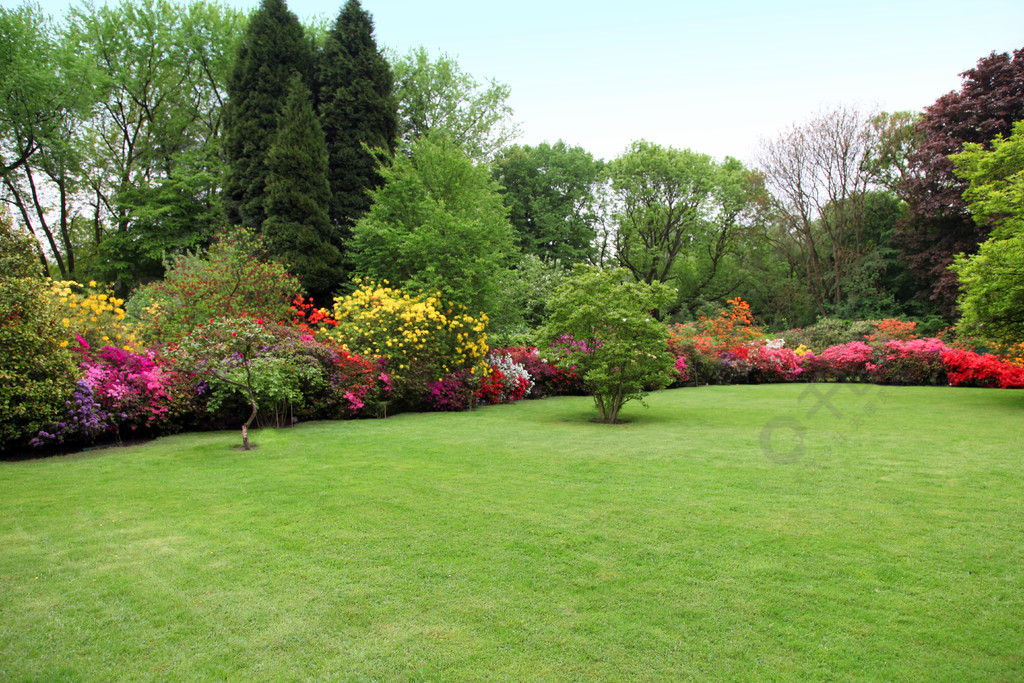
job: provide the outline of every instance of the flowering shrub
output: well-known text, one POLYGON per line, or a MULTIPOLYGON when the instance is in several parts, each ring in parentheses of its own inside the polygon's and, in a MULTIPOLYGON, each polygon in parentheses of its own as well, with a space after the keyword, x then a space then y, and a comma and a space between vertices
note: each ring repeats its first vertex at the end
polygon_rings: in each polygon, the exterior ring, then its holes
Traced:
POLYGON ((687 364, 685 355, 677 355, 674 367, 675 372, 676 370, 677 376, 676 383, 681 384, 686 382, 689 378, 689 370, 687 364))
POLYGON ((282 321, 282 324, 289 324, 307 334, 315 335, 319 332, 325 332, 337 326, 337 322, 333 317, 330 311, 324 308, 317 309, 312 298, 307 299, 300 295, 294 298, 289 308, 291 316, 290 320, 282 321))
POLYGON ((559 395, 578 395, 584 393, 583 386, 578 374, 574 371, 558 366, 554 360, 543 356, 535 346, 512 346, 495 349, 494 354, 508 357, 515 363, 523 367, 530 377, 532 385, 527 397, 532 398, 559 395))
POLYGON ((357 281, 358 289, 348 296, 336 299, 334 314, 337 325, 326 334, 352 351, 365 356, 385 357, 396 398, 413 407, 417 406, 429 390, 428 385, 449 374, 464 370, 477 373, 486 369, 485 357, 487 353, 486 314, 475 319, 460 308, 444 304, 437 295, 411 295, 383 283, 357 281))
POLYGON ((487 359, 488 363, 493 369, 491 376, 500 380, 501 384, 501 395, 499 400, 503 402, 512 402, 521 400, 529 394, 534 385, 533 379, 524 365, 516 362, 510 355, 492 352, 487 359))
POLYGON ((1003 361, 991 354, 980 354, 973 351, 961 349, 948 349, 942 353, 942 359, 946 369, 950 385, 955 387, 966 386, 1012 388, 1024 388, 1024 369, 1003 361))
POLYGON ((130 331, 125 322, 124 300, 115 297, 111 288, 99 289, 96 281, 90 281, 87 286, 73 281, 56 281, 48 279, 50 296, 62 312, 62 324, 66 331, 68 339, 62 340, 62 346, 67 346, 75 335, 79 335, 86 340, 91 347, 117 346, 130 351, 137 351, 138 345, 134 332, 130 331))
POLYGON ((938 385, 945 384, 945 367, 943 363, 943 353, 949 349, 941 340, 932 338, 903 341, 896 339, 886 342, 877 363, 869 366, 873 381, 883 384, 908 385, 938 385))
POLYGON ((481 373, 479 377, 480 382, 475 394, 476 403, 484 405, 495 404, 504 402, 505 398, 504 387, 504 382, 505 376, 501 371, 490 366, 489 369, 481 373))
POLYGON ((915 338, 915 329, 918 323, 911 321, 902 321, 898 319, 888 318, 873 322, 877 333, 865 335, 866 341, 885 341, 892 340, 907 341, 915 338))
POLYGON ((870 345, 860 341, 847 342, 849 343, 829 347, 819 355, 808 353, 801 358, 801 367, 813 380, 832 379, 840 381, 863 380, 868 378, 870 370, 868 366, 872 360, 874 351, 870 345))
POLYGON ((474 375, 468 370, 464 369, 453 373, 449 373, 440 379, 428 384, 428 389, 424 397, 424 404, 429 410, 438 411, 460 411, 472 408, 476 399, 476 385, 480 383, 480 378, 474 375))
POLYGON ((262 318, 266 320, 283 320, 289 317, 289 303, 293 301, 302 286, 282 265, 268 258, 263 240, 249 229, 237 229, 219 238, 206 255, 185 254, 176 258, 168 269, 163 280, 142 287, 132 295, 128 308, 143 339, 149 343, 164 343, 176 341, 197 327, 217 318, 262 318))
POLYGON ((62 347, 60 342, 67 342, 67 333, 62 323, 60 310, 50 298, 47 285, 38 279, 8 277, 6 273, 0 273, 0 450, 10 445, 23 444, 48 424, 59 420, 76 385, 78 370, 69 349, 62 347))
POLYGON ((762 344, 754 344, 748 345, 747 361, 749 365, 748 375, 749 381, 756 383, 766 383, 792 381, 804 372, 800 364, 801 358, 793 350, 784 347, 784 340, 778 339, 762 344))
POLYGON ((83 336, 77 336, 73 350, 79 354, 82 374, 61 418, 40 431, 30 444, 37 446, 58 443, 90 443, 106 434, 115 434, 120 438, 125 432, 166 433, 176 431, 198 410, 198 396, 191 378, 163 368, 153 352, 135 353, 110 345, 95 350, 83 336))

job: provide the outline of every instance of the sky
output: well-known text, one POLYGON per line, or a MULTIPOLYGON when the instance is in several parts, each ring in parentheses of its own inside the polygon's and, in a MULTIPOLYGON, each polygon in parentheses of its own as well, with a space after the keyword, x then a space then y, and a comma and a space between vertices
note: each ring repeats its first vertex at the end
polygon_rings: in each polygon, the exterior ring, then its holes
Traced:
MULTIPOLYGON (((479 81, 493 79, 511 86, 510 103, 522 132, 521 145, 564 140, 606 160, 620 155, 637 139, 722 157, 733 156, 753 165, 760 140, 771 139, 820 110, 849 105, 865 111, 919 111, 962 83, 959 74, 992 52, 1007 52, 1024 47, 1024 3, 1019 0, 958 1, 946 0, 810 0, 711 0, 703 2, 652 0, 546 0, 520 0, 500 3, 474 0, 360 0, 374 19, 378 45, 404 53, 422 44, 434 55, 446 52, 479 81)), ((333 22, 344 0, 287 0, 289 8, 305 21, 321 16, 333 22)), ((69 4, 58 0, 42 0, 43 10, 59 18, 69 4)), ((259 0, 221 0, 242 10, 256 6, 259 0)))

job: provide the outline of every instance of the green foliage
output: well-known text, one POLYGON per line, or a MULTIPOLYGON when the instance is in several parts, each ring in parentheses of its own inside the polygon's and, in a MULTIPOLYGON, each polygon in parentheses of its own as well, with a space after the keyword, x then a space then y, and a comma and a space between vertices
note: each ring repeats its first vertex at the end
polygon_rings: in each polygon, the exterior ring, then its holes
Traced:
POLYGON ((97 97, 93 75, 86 60, 70 46, 50 19, 42 14, 38 4, 25 4, 15 9, 0 8, 0 112, 0 173, 6 202, 15 209, 23 226, 48 247, 49 255, 42 258, 47 265, 50 258, 61 277, 68 277, 75 272, 75 246, 70 227, 74 216, 73 197, 81 181, 83 151, 80 146, 82 125, 97 97))
POLYGON ((42 279, 15 276, 0 271, 0 450, 27 440, 48 424, 57 422, 73 389, 77 376, 77 367, 68 349, 67 334, 62 323, 59 310, 50 299, 47 285, 42 279))
POLYGON ((455 60, 444 54, 432 61, 426 48, 420 47, 392 60, 395 80, 395 92, 398 103, 400 138, 407 149, 417 139, 432 133, 442 133, 463 149, 470 158, 480 161, 489 159, 518 135, 518 127, 511 122, 512 109, 506 102, 510 93, 509 86, 492 80, 484 86, 469 74, 463 72, 455 60))
POLYGON ((991 152, 978 144, 965 144, 963 152, 952 156, 958 175, 970 183, 963 196, 978 224, 993 226, 991 235, 973 256, 958 255, 952 267, 959 277, 962 293, 959 302, 962 315, 961 324, 965 331, 991 341, 1013 343, 1024 339, 1024 121, 1014 123, 1012 135, 1008 138, 998 137, 993 141, 991 152))
POLYGON ((330 191, 329 216, 337 232, 338 245, 345 246, 352 227, 368 210, 371 202, 367 191, 379 187, 384 182, 377 170, 377 160, 371 150, 382 150, 389 157, 396 147, 398 122, 391 69, 374 40, 372 16, 360 7, 358 0, 348 0, 326 38, 323 50, 318 57, 316 73, 316 93, 321 124, 327 141, 330 191))
POLYGON ((264 205, 267 217, 261 230, 269 250, 274 256, 288 263, 305 288, 316 300, 326 303, 343 278, 341 255, 331 236, 333 232, 327 209, 332 194, 327 180, 328 158, 323 132, 313 110, 310 93, 297 74, 293 78, 291 91, 281 115, 279 127, 266 157, 267 183, 264 205))
MULTIPOLYGON (((276 340, 260 321, 223 317, 211 320, 192 331, 171 347, 169 352, 178 367, 204 376, 214 385, 241 393, 251 405, 251 413, 241 429, 244 450, 249 450, 248 429, 259 410, 257 393, 276 399, 287 399, 298 394, 298 384, 310 378, 298 372, 290 372, 288 356, 269 352, 276 340)), ((215 408, 219 406, 223 396, 219 394, 212 403, 215 408)))
POLYGON ((848 320, 825 317, 821 317, 813 325, 787 331, 783 334, 788 348, 796 348, 802 345, 819 352, 829 347, 841 345, 853 341, 863 341, 865 336, 877 333, 876 321, 868 320, 848 320))
POLYGON ((497 285, 496 303, 490 324, 493 333, 507 339, 511 335, 518 335, 519 341, 497 344, 501 346, 522 345, 521 337, 529 334, 529 330, 540 327, 547 318, 548 302, 554 291, 564 278, 565 272, 560 263, 543 261, 539 256, 527 253, 515 260, 510 268, 498 271, 496 275, 497 285))
POLYGON ((133 294, 127 309, 144 341, 151 343, 166 343, 180 338, 206 322, 224 316, 263 318, 276 321, 285 319, 291 302, 302 286, 281 264, 268 259, 264 242, 249 229, 237 229, 226 234, 213 244, 207 254, 188 253, 175 257, 169 264, 165 279, 142 287, 133 294))
POLYGON ((715 186, 716 163, 710 156, 689 151, 663 147, 643 140, 633 143, 629 151, 608 163, 608 174, 618 207, 616 212, 615 257, 620 265, 630 271, 637 280, 648 283, 669 281, 675 260, 690 243, 693 234, 702 229, 711 212, 710 204, 715 186))
POLYGON ((524 253, 534 254, 546 261, 557 261, 566 269, 574 263, 590 261, 595 255, 596 225, 598 221, 595 188, 603 164, 581 147, 570 147, 561 140, 553 145, 544 142, 535 147, 518 145, 504 149, 497 155, 492 172, 495 178, 504 188, 504 200, 510 211, 510 220, 517 233, 517 238, 524 253))
POLYGON ((495 274, 515 251, 511 227, 497 187, 485 168, 474 164, 457 145, 443 136, 432 135, 414 142, 410 155, 397 155, 393 166, 380 168, 387 184, 372 193, 374 203, 370 211, 354 228, 353 248, 356 272, 371 279, 391 281, 411 290, 439 291, 445 299, 465 306, 474 312, 492 313, 494 307, 496 283, 495 274))
POLYGON ((266 155, 278 128, 280 112, 289 92, 293 75, 297 72, 307 85, 312 82, 312 46, 296 16, 286 8, 285 0, 264 0, 252 16, 238 52, 238 57, 227 83, 228 100, 224 124, 225 152, 228 168, 224 179, 223 194, 225 209, 230 222, 256 228, 261 227, 265 218, 264 199, 267 183, 266 155))
POLYGON ((80 191, 76 205, 93 204, 88 249, 100 251, 95 276, 115 283, 120 294, 162 275, 165 255, 207 243, 218 219, 220 201, 217 196, 222 168, 219 145, 223 90, 244 16, 238 11, 200 0, 179 4, 162 0, 122 0, 114 5, 76 7, 71 10, 67 38, 70 47, 89 61, 93 75, 89 82, 98 90, 98 102, 83 124, 70 132, 81 155, 83 169, 65 191, 80 191))
POLYGON ((648 390, 666 387, 670 383, 675 359, 667 350, 668 329, 652 317, 652 312, 672 301, 672 291, 662 283, 645 284, 631 281, 628 271, 621 269, 604 270, 591 266, 576 266, 572 273, 556 290, 551 302, 552 315, 540 334, 542 345, 555 345, 560 357, 559 364, 566 369, 572 368, 582 376, 586 389, 593 397, 603 423, 616 423, 621 406, 631 400, 641 401, 648 390))
POLYGON ((42 273, 38 256, 38 248, 28 235, 15 229, 9 217, 4 210, 0 207, 0 276, 7 278, 41 278, 42 273))
POLYGON ((960 299, 961 320, 959 325, 965 333, 976 335, 982 339, 1003 343, 1014 343, 1024 338, 1024 233, 1004 238, 991 238, 982 243, 977 254, 971 256, 959 255, 954 262, 953 267, 959 277, 963 293, 960 299))

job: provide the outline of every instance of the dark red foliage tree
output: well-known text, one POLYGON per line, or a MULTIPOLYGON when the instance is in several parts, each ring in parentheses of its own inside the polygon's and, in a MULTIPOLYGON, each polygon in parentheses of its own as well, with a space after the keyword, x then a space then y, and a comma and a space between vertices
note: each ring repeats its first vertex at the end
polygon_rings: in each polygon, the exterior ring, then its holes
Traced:
POLYGON ((979 243, 986 238, 990 228, 975 223, 962 198, 967 183, 956 176, 949 155, 961 151, 965 142, 980 143, 990 148, 990 142, 997 134, 1010 135, 1013 122, 1024 119, 1024 48, 1011 54, 994 52, 979 61, 976 67, 962 73, 963 82, 960 90, 944 95, 926 109, 918 124, 919 142, 908 158, 909 171, 900 189, 910 208, 907 224, 901 234, 901 243, 909 265, 927 286, 925 292, 941 314, 952 317, 958 292, 957 277, 948 267, 957 253, 974 253, 979 243))

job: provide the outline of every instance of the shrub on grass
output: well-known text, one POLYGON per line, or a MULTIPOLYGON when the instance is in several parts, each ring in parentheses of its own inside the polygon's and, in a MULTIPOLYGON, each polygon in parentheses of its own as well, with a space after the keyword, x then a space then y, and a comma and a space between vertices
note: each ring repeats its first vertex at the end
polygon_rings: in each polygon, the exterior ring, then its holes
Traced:
POLYGON ((886 342, 879 356, 878 362, 869 368, 872 380, 880 384, 909 385, 921 386, 928 385, 942 385, 946 383, 946 373, 942 354, 949 349, 942 341, 934 338, 903 341, 896 339, 886 342))
POLYGON ((971 350, 957 349, 950 349, 942 353, 942 358, 948 377, 950 385, 955 387, 968 386, 981 387, 1024 388, 1024 369, 1006 362, 991 354, 980 354, 971 350))
POLYGON ((648 389, 666 387, 671 381, 675 359, 667 350, 667 331, 665 326, 652 318, 651 312, 668 303, 673 294, 661 282, 650 285, 630 281, 627 272, 621 269, 608 270, 592 267, 576 266, 572 274, 558 286, 551 302, 552 314, 541 334, 542 341, 559 346, 552 350, 561 367, 574 370, 581 375, 586 388, 593 397, 602 422, 616 423, 621 406, 630 400, 642 400, 648 389))
POLYGON ((59 311, 50 297, 47 284, 38 278, 10 277, 0 273, 0 449, 21 445, 49 424, 58 422, 75 389, 79 373, 74 359, 68 348, 68 334, 59 311))
POLYGON ((336 299, 334 314, 337 326, 327 332, 330 337, 353 352, 365 357, 384 358, 393 389, 391 399, 401 407, 417 409, 431 390, 431 383, 464 369, 474 373, 486 370, 485 358, 488 350, 486 329, 487 317, 483 314, 478 318, 469 315, 464 308, 446 304, 436 295, 410 294, 383 283, 358 281, 358 288, 351 295, 336 299))

